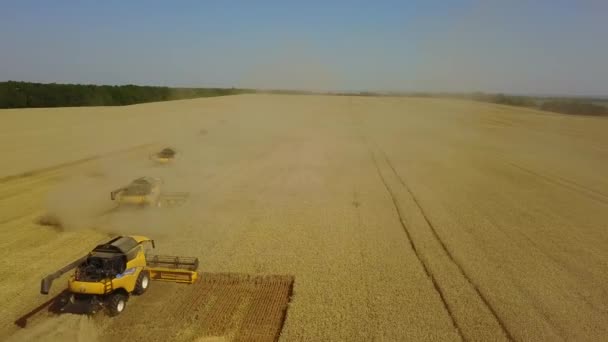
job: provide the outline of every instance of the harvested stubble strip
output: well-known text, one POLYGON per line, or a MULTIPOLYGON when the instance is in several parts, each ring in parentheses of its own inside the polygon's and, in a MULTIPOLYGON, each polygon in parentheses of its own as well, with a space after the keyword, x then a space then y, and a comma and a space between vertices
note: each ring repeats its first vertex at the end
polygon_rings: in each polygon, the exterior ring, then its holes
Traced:
POLYGON ((294 280, 293 276, 275 276, 222 273, 201 273, 199 281, 190 286, 176 287, 171 284, 153 284, 148 293, 132 305, 121 316, 121 320, 113 320, 109 329, 104 332, 103 339, 112 340, 119 339, 123 340, 145 338, 150 341, 163 341, 167 340, 188 341, 211 337, 238 341, 242 340, 253 341, 276 341, 282 329, 294 280), (145 329, 151 320, 155 322, 154 326, 164 328, 160 329, 145 329), (140 309, 150 313, 142 316, 140 309))

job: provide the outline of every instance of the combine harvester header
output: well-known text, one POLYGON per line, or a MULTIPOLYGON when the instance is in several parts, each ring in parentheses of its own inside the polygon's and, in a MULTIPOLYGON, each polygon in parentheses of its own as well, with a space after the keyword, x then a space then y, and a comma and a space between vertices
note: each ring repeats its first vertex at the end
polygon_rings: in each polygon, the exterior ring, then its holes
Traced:
POLYGON ((196 271, 199 263, 198 258, 192 257, 162 256, 164 255, 152 255, 147 256, 148 268, 150 272, 151 279, 156 280, 177 282, 180 283, 194 283, 198 276, 196 271))

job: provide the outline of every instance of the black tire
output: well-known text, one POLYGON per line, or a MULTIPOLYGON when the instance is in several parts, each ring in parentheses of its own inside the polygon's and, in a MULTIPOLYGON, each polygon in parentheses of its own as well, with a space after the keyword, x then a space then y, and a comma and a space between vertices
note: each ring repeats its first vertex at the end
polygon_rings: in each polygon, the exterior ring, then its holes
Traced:
POLYGON ((135 288, 133 292, 136 295, 140 295, 144 293, 145 293, 149 286, 150 282, 150 276, 148 271, 141 271, 137 279, 135 288))
POLYGON ((127 295, 120 293, 111 294, 106 303, 107 308, 110 316, 116 316, 123 312, 126 306, 127 299, 128 299, 127 295))

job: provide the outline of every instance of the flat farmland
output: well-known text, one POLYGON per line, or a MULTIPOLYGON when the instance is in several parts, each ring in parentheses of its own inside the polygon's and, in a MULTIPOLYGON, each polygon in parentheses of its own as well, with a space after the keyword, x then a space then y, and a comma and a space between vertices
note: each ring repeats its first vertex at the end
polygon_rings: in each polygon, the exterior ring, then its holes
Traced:
MULTIPOLYGON (((469 101, 414 98, 323 96, 243 95, 118 107, 0 110, 0 151, 2 155, 0 173, 0 303, 0 337, 15 340, 149 340, 169 338, 186 341, 271 339, 277 308, 286 303, 287 279, 293 279, 290 301, 279 336, 280 341, 369 340, 599 340, 608 335, 608 133, 608 119, 570 116, 469 101), (211 279, 192 286, 152 282, 149 292, 128 302, 126 312, 117 317, 65 315, 37 317, 22 330, 12 322, 49 298, 39 294, 40 279, 87 252, 110 234, 142 234, 155 238, 157 253, 199 257, 201 271, 211 279), (179 207, 113 212, 109 192, 141 176, 161 177, 166 191, 189 192, 188 201, 179 207), (174 164, 160 166, 147 159, 150 154, 170 145, 178 151, 174 164), (218 277, 219 294, 194 298, 195 289, 211 284, 218 277), (271 288, 256 305, 256 279, 268 279, 271 288), (39 217, 51 214, 61 222, 61 227, 39 225, 39 217), (242 274, 243 287, 234 287, 222 274, 242 274), (258 336, 254 328, 271 326, 258 336), (200 319, 215 314, 216 322, 200 319), (167 329, 167 314, 175 320, 167 329), (247 314, 252 307, 262 314, 247 314)), ((55 282, 52 295, 65 288, 65 278, 55 282)))

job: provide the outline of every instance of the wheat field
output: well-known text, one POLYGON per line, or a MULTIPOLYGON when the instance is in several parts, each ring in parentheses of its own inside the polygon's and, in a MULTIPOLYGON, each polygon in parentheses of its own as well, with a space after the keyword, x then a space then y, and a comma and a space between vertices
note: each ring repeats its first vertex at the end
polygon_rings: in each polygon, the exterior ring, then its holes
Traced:
MULTIPOLYGON (((158 253, 199 257, 203 272, 293 276, 293 291, 279 341, 529 340, 600 340, 608 335, 608 133, 608 119, 568 116, 504 106, 457 100, 417 98, 265 95, 257 94, 112 107, 0 110, 0 151, 3 160, 0 170, 0 303, 0 337, 15 340, 112 340, 131 327, 118 317, 67 315, 37 318, 23 330, 12 322, 49 298, 39 294, 39 279, 85 253, 109 234, 145 234, 155 239, 158 253), (141 176, 161 177, 169 191, 189 191, 189 200, 181 207, 107 213, 111 191, 141 176), (155 166, 147 156, 169 145, 179 151, 174 164, 155 166), (61 227, 38 224, 43 215, 55 215, 61 227)), ((180 284, 153 284, 155 305, 178 302, 189 290, 180 284)), ((143 296, 128 303, 128 313, 157 318, 143 296)), ((216 333, 197 326, 173 338, 202 341, 216 333)), ((54 283, 54 295, 65 287, 63 279, 54 283)), ((144 333, 130 338, 150 340, 144 333)))

